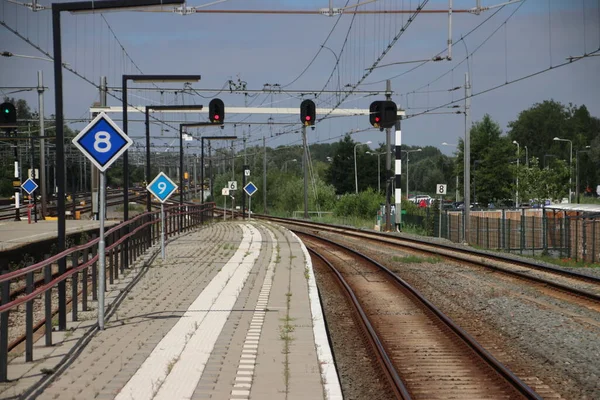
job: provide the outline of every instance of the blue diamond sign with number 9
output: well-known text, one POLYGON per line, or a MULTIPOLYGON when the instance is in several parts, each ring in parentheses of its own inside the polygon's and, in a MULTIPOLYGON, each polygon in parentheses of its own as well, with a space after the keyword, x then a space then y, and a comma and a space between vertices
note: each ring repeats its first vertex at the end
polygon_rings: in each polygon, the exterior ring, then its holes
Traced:
POLYGON ((153 195, 163 204, 175 191, 178 187, 167 175, 162 172, 161 171, 147 187, 147 190, 153 195))
POLYGON ((103 111, 75 137, 72 141, 77 148, 101 171, 103 172, 124 153, 133 142, 103 111))

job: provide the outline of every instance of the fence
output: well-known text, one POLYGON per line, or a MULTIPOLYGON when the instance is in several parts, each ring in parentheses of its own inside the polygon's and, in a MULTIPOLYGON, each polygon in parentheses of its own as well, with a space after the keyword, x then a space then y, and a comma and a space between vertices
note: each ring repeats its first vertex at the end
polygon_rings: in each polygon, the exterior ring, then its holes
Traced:
MULTIPOLYGON (((468 233, 468 242, 472 245, 487 249, 532 254, 537 252, 570 258, 580 261, 595 263, 600 261, 600 214, 579 215, 562 211, 550 211, 542 209, 523 209, 519 210, 470 211, 470 229, 468 233)), ((428 209, 417 214, 402 216, 403 226, 411 225, 423 228, 429 236, 440 236, 457 243, 464 242, 464 212, 446 211, 442 213, 440 226, 439 210, 428 209)))
MULTIPOLYGON (((9 272, 6 263, 0 264, 1 271, 0 280, 0 382, 8 382, 8 354, 17 344, 22 342, 23 336, 9 343, 9 312, 20 313, 25 304, 25 362, 33 362, 33 332, 43 327, 45 331, 45 346, 52 346, 52 318, 58 314, 59 330, 66 330, 67 308, 67 282, 70 282, 72 321, 78 321, 79 303, 82 311, 88 311, 88 300, 97 301, 98 284, 97 279, 99 238, 93 238, 90 242, 70 248, 39 263, 9 272), (43 316, 34 321, 34 305, 38 308, 43 308, 43 316), (53 308, 52 303, 56 303, 52 292, 56 287, 58 291, 58 309, 53 308)), ((160 241, 160 211, 145 213, 112 228, 105 233, 105 276, 111 284, 141 255, 149 248, 160 241)), ((206 222, 212 222, 212 213, 214 202, 201 205, 178 205, 165 208, 165 238, 189 230, 206 222)), ((17 323, 14 329, 23 329, 17 323)))

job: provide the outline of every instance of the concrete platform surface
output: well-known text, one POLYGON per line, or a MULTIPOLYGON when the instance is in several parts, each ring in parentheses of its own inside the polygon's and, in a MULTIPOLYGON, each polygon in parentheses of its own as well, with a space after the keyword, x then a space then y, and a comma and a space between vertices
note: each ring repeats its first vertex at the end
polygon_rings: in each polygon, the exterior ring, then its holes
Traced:
MULTIPOLYGON (((57 221, 51 221, 41 220, 36 223, 28 223, 26 219, 22 221, 0 221, 0 252, 4 251, 13 250, 22 246, 36 242, 51 239, 58 237, 57 221)), ((81 232, 99 228, 99 221, 87 220, 66 220, 65 222, 67 235, 73 233, 81 232)), ((107 229, 118 224, 118 221, 105 221, 105 227, 107 229)))
POLYGON ((109 288, 107 306, 113 304, 103 331, 99 331, 93 318, 94 310, 85 321, 69 322, 68 334, 50 350, 41 344, 34 351, 35 363, 25 363, 22 356, 16 357, 9 366, 10 385, 0 385, 0 399, 29 392, 24 398, 57 399, 175 400, 182 399, 342 399, 342 394, 325 329, 323 317, 308 251, 294 234, 279 226, 257 221, 221 222, 171 240, 167 246, 167 258, 162 260, 156 247, 132 268, 132 272, 109 288), (53 372, 40 378, 40 370, 53 372))

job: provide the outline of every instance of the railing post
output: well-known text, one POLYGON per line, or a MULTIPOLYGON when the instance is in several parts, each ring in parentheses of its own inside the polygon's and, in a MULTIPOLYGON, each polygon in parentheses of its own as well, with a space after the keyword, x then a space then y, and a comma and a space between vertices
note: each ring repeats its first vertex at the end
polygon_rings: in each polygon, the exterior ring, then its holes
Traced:
MULTIPOLYGON (((78 272, 76 272, 71 276, 72 288, 72 320, 73 322, 77 321, 78 305, 78 272)), ((79 256, 78 251, 72 252, 72 268, 76 268, 79 264, 78 262, 79 256)))
MULTIPOLYGON (((45 325, 45 346, 52 346, 52 288, 49 288, 44 295, 44 303, 45 325)), ((52 264, 48 264, 44 266, 44 281, 46 285, 52 280, 52 264)), ((45 255, 46 259, 50 258, 50 255, 45 255)))
MULTIPOLYGON (((29 362, 33 361, 33 299, 26 303, 26 326, 25 361, 29 362)), ((34 281, 33 272, 31 272, 26 275, 26 293, 29 294, 33 292, 34 281)))
POLYGON ((490 242, 490 236, 489 221, 489 217, 486 217, 486 248, 489 249, 490 249, 489 240, 490 242))
MULTIPOLYGON (((8 380, 7 374, 8 364, 8 328, 9 312, 8 310, 0 314, 0 382, 7 382, 8 380)), ((0 283, 0 293, 1 295, 0 304, 7 304, 10 300, 10 281, 7 281, 0 283)), ((1 274, 4 274, 8 272, 4 264, 0 269, 1 274)))
MULTIPOLYGON (((89 280, 88 273, 88 267, 85 267, 82 271, 82 311, 88 311, 88 284, 89 280)), ((83 262, 86 263, 89 261, 89 249, 87 246, 83 251, 83 262)))
MULTIPOLYGON (((109 284, 114 284, 114 280, 117 276, 118 272, 118 268, 115 267, 114 258, 114 247, 109 250, 104 252, 107 257, 108 255, 108 268, 109 284)), ((109 249, 110 247, 114 242, 114 233, 112 233, 105 239, 106 245, 105 249, 109 249)))
POLYGON ((579 223, 580 219, 576 217, 575 220, 575 247, 574 245, 575 253, 575 259, 576 263, 578 261, 579 247, 579 223))
MULTIPOLYGON (((99 264, 97 259, 92 265, 91 275, 92 283, 92 300, 97 302, 98 296, 98 264, 99 264)), ((98 253, 98 245, 96 245, 92 247, 92 258, 96 257, 98 253)), ((93 240, 95 240, 96 236, 96 234, 92 235, 93 240)))
POLYGON ((596 256, 596 229, 599 224, 597 219, 593 219, 592 222, 593 223, 592 228, 592 258, 591 262, 595 264, 596 256))

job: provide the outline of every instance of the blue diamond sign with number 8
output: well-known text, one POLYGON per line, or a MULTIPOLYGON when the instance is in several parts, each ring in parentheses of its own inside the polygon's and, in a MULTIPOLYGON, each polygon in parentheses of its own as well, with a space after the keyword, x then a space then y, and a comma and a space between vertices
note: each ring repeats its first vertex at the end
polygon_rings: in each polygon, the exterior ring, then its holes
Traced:
POLYGON ((175 191, 178 187, 167 175, 162 172, 161 171, 147 187, 147 190, 153 195, 163 204, 175 191))
POLYGON ((72 140, 73 142, 86 157, 91 160, 100 171, 104 171, 130 146, 133 142, 106 114, 102 112, 72 140))

